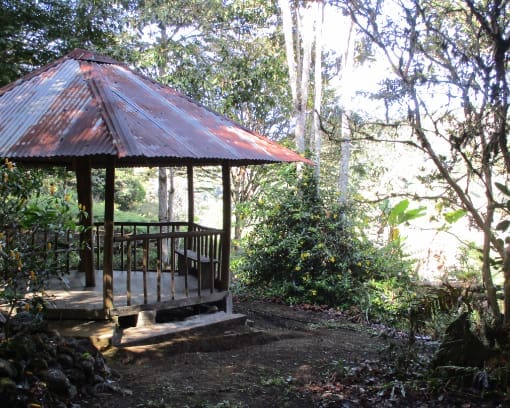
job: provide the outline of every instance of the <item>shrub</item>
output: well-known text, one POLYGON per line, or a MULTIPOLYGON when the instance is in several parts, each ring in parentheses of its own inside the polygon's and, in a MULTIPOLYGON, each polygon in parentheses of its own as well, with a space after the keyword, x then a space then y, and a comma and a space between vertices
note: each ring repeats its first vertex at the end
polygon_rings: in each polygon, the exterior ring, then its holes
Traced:
POLYGON ((22 170, 6 159, 0 166, 0 195, 4 203, 0 207, 0 302, 8 305, 9 317, 16 308, 24 304, 25 309, 33 311, 41 311, 44 305, 40 296, 49 278, 62 273, 58 260, 55 244, 68 240, 65 235, 71 232, 80 232, 76 224, 80 211, 76 206, 71 205, 69 195, 64 192, 57 193, 55 185, 51 184, 49 192, 43 195, 42 173, 35 171, 22 170), (45 239, 49 231, 53 238, 51 242, 45 239))
MULTIPOLYGON (((121 169, 117 171, 115 179, 115 201, 121 211, 128 211, 134 209, 136 205, 145 200, 146 192, 140 179, 140 177, 134 174, 133 169, 121 169)), ((93 179, 93 192, 95 200, 104 202, 105 176, 104 170, 94 170, 92 175, 93 179)))
POLYGON ((317 193, 316 181, 311 171, 305 171, 295 186, 290 185, 268 204, 262 200, 257 203, 258 209, 263 216, 260 222, 246 238, 245 253, 241 260, 237 261, 238 273, 247 284, 264 285, 270 283, 270 287, 281 296, 292 302, 302 301, 333 306, 348 306, 358 302, 358 289, 362 282, 377 281, 394 278, 392 282, 408 280, 408 269, 410 264, 402 259, 400 251, 395 251, 391 244, 387 247, 379 248, 359 233, 353 222, 354 217, 349 209, 335 204, 326 204, 317 193))

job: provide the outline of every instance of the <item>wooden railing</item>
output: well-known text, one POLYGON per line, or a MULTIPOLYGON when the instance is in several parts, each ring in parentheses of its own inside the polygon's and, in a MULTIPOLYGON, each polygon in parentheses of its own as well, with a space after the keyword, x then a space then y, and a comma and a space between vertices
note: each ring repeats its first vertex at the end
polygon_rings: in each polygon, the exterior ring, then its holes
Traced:
POLYGON ((63 275, 67 273, 72 269, 77 269, 79 266, 79 237, 71 230, 57 232, 46 230, 39 230, 37 231, 27 231, 23 233, 29 237, 30 246, 30 250, 26 255, 38 260, 41 263, 40 266, 52 274, 63 275))
MULTIPOLYGON (((113 270, 125 272, 126 306, 132 306, 135 298, 140 300, 140 293, 134 293, 137 289, 143 291, 143 305, 150 302, 149 293, 155 294, 155 301, 160 302, 194 295, 201 296, 205 293, 211 293, 224 287, 224 282, 228 281, 228 277, 222 276, 222 257, 223 231, 185 222, 152 223, 130 222, 118 222, 115 224, 113 270), (133 273, 141 274, 142 284, 133 285, 133 273), (170 283, 170 288, 162 288, 163 281, 170 283)), ((103 225, 97 222, 94 226, 95 242, 94 249, 96 268, 101 269, 103 254, 103 225)))

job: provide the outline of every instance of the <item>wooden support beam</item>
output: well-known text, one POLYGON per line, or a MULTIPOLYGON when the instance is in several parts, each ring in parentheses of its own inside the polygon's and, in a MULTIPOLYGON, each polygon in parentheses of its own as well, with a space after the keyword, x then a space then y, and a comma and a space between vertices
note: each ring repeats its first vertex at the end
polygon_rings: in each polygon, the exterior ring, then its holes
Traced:
POLYGON ((103 275, 103 305, 106 315, 110 316, 113 306, 113 246, 114 214, 114 192, 115 170, 115 163, 113 162, 106 167, 105 188, 105 201, 104 224, 104 252, 103 275))
POLYGON ((225 291, 229 290, 230 284, 230 270, 229 266, 230 262, 231 226, 231 190, 230 167, 228 164, 222 164, 222 171, 223 195, 223 228, 224 236, 223 234, 221 253, 222 251, 221 260, 221 280, 219 289, 225 291))
POLYGON ((190 226, 194 222, 194 218, 195 214, 194 213, 194 175, 193 166, 188 164, 187 168, 187 172, 188 194, 188 222, 190 226))
POLYGON ((86 229, 80 234, 80 271, 85 272, 85 283, 86 287, 96 287, 93 259, 93 232, 92 228, 93 212, 91 164, 89 158, 77 159, 75 163, 75 168, 77 187, 78 202, 85 211, 86 215, 80 217, 79 223, 86 229))

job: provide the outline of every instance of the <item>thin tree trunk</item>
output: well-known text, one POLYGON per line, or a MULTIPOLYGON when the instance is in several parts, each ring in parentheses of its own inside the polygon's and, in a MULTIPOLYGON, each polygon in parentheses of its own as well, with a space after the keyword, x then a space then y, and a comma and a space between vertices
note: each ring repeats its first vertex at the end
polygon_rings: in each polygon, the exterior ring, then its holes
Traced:
POLYGON ((346 123, 347 119, 344 111, 342 111, 340 121, 341 119, 341 126, 340 131, 341 135, 340 154, 340 167, 338 184, 339 198, 339 204, 343 205, 347 202, 348 194, 349 176, 351 149, 351 140, 350 129, 346 123))
MULTIPOLYGON (((168 182, 167 169, 160 166, 158 176, 158 218, 159 222, 168 222, 168 182)), ((168 262, 168 246, 163 242, 162 249, 162 254, 161 254, 163 262, 168 262)), ((168 230, 164 227, 161 232, 165 232, 168 230)))
POLYGON ((158 211, 158 218, 160 222, 168 221, 167 217, 168 211, 167 213, 168 205, 168 181, 167 168, 161 167, 160 166, 158 174, 158 204, 159 202, 158 211))
POLYGON ((242 195, 243 182, 245 178, 244 175, 246 171, 246 167, 240 167, 231 169, 232 187, 232 199, 234 207, 233 217, 234 219, 234 228, 233 245, 233 249, 237 251, 239 248, 239 243, 241 239, 242 231, 242 215, 236 206, 240 205, 243 199, 242 195))
POLYGON ((300 29, 298 30, 301 34, 303 52, 302 57, 300 81, 298 94, 299 104, 296 119, 296 128, 295 132, 296 142, 297 152, 304 153, 309 145, 307 142, 306 132, 307 114, 310 75, 311 57, 312 53, 313 39, 314 35, 313 28, 314 13, 311 11, 309 6, 305 6, 301 11, 300 16, 300 29))
POLYGON ((285 42, 287 65, 288 65, 289 79, 293 103, 293 107, 297 110, 298 105, 297 88, 297 70, 296 57, 294 51, 295 47, 294 43, 292 15, 289 0, 278 0, 282 15, 282 23, 285 42))
POLYGON ((174 219, 174 209, 175 187, 175 173, 174 168, 170 167, 169 169, 168 167, 168 183, 169 187, 168 191, 167 218, 168 221, 173 221, 174 219))
POLYGON ((315 160, 316 167, 315 171, 317 182, 317 189, 320 189, 320 169, 321 147, 321 134, 319 118, 320 119, 322 96, 322 30, 324 15, 324 4, 322 0, 319 0, 317 4, 315 27, 315 55, 314 78, 315 93, 314 98, 314 114, 313 118, 314 138, 315 160))
POLYGON ((507 236, 505 250, 503 270, 504 274, 504 321, 505 325, 510 325, 510 238, 507 236))
POLYGON ((351 134, 348 119, 348 112, 350 112, 352 82, 352 74, 354 70, 354 47, 355 43, 354 30, 354 23, 349 19, 350 26, 346 33, 345 48, 342 53, 343 59, 343 65, 341 74, 340 89, 340 123, 340 135, 341 139, 340 150, 339 177, 338 181, 339 201, 342 205, 346 203, 348 196, 348 190, 350 174, 351 140, 351 134))
POLYGON ((313 40, 313 14, 307 4, 300 12, 298 10, 295 15, 295 25, 289 0, 279 0, 278 3, 281 10, 283 31, 285 40, 286 54, 293 105, 293 112, 295 124, 295 139, 297 151, 304 154, 306 147, 306 112, 308 95, 309 75, 311 59, 311 51, 313 40), (293 27, 297 30, 294 36, 293 27), (301 47, 303 51, 301 55, 301 47))
MULTIPOLYGON (((170 169, 170 176, 171 188, 169 194, 168 185, 168 168, 159 167, 158 204, 158 218, 160 222, 167 222, 172 219, 173 205, 173 171, 170 169)), ((163 21, 159 21, 158 25, 160 33, 159 41, 163 49, 168 49, 168 36, 166 31, 166 27, 163 21)), ((158 66, 158 73, 160 78, 164 78, 168 72, 167 61, 167 55, 161 55, 158 66)), ((161 254, 163 262, 169 262, 169 245, 168 241, 162 243, 162 254, 161 254)), ((168 232, 168 227, 164 227, 160 230, 163 232, 168 232)))
POLYGON ((489 208, 485 220, 486 222, 483 233, 484 238, 482 252, 483 256, 482 269, 482 276, 484 285, 486 289, 489 306, 498 321, 500 318, 500 310, 497 298, 497 292, 493 282, 491 271, 490 262, 491 238, 492 234, 490 229, 492 224, 494 212, 493 208, 489 208))

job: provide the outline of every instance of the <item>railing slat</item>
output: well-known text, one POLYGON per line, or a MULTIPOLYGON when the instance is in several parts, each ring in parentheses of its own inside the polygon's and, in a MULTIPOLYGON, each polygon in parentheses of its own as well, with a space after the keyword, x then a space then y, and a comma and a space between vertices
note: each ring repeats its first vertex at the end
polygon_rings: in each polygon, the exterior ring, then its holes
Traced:
POLYGON ((128 241, 127 244, 127 265, 126 286, 126 300, 127 306, 131 306, 131 259, 132 241, 128 241))
POLYGON ((188 256, 187 257, 188 250, 186 245, 185 244, 184 251, 184 260, 185 260, 184 264, 185 272, 184 280, 185 284, 185 293, 186 297, 189 297, 188 278, 189 271, 189 267, 188 256))
POLYGON ((143 257, 142 261, 143 271, 143 290, 144 304, 148 304, 148 298, 147 277, 148 267, 149 245, 149 241, 148 239, 143 241, 143 257))
POLYGON ((162 262, 161 258, 162 254, 162 239, 157 239, 157 269, 157 302, 161 302, 161 266, 162 262))
POLYGON ((171 289, 170 287, 171 293, 171 297, 173 301, 175 298, 175 252, 176 248, 174 239, 172 239, 170 244, 171 248, 170 257, 170 263, 171 283, 171 289))
MULTIPOLYGON (((217 291, 216 282, 222 279, 221 272, 221 248, 224 231, 216 229, 204 227, 197 224, 184 222, 174 223, 158 223, 120 222, 116 223, 115 246, 117 260, 116 265, 122 270, 126 271, 126 302, 128 306, 140 304, 148 304, 149 300, 158 303, 181 299, 182 297, 199 296, 217 291), (138 285, 133 286, 132 275, 135 271, 141 271, 143 288, 138 285), (170 252, 164 256, 163 244, 170 252), (168 284, 166 278, 170 279, 168 284)), ((99 269, 99 261, 102 256, 101 223, 95 223, 96 249, 99 269)))

